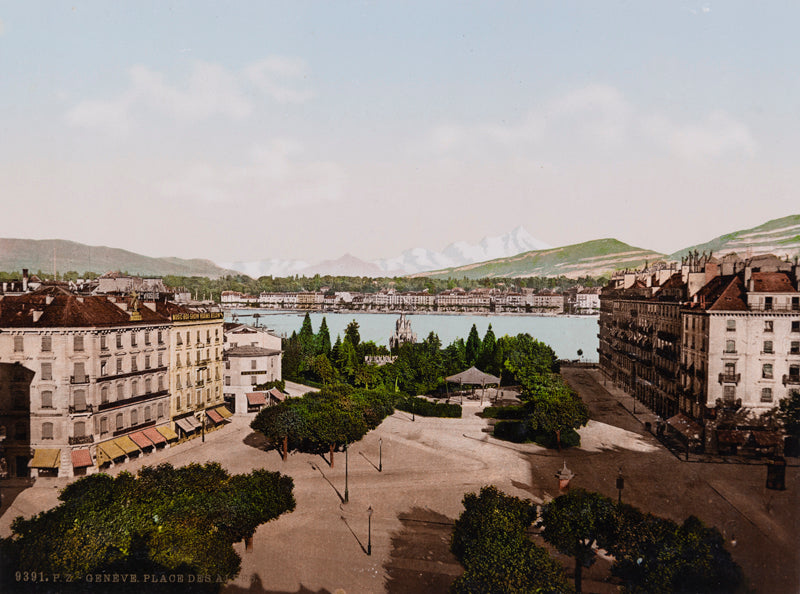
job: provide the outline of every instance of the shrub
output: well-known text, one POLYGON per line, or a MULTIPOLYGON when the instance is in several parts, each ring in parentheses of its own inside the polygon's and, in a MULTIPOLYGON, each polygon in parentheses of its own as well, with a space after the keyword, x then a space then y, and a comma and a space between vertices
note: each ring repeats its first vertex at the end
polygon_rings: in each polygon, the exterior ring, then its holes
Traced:
MULTIPOLYGON (((557 448, 558 446, 557 440, 555 434, 548 432, 536 432, 530 434, 530 439, 539 445, 551 449, 557 448)), ((576 447, 580 445, 580 435, 575 431, 571 429, 561 433, 561 448, 576 447)))
POLYGON ((497 407, 493 406, 487 407, 483 410, 483 417, 486 418, 509 419, 520 420, 524 419, 526 415, 526 410, 524 405, 515 405, 511 406, 507 406, 497 407))
POLYGON ((398 401, 395 407, 396 409, 422 416, 430 417, 451 418, 461 418, 462 414, 462 407, 456 404, 434 403, 422 398, 416 397, 410 397, 398 401))
POLYGON ((529 440, 529 432, 528 425, 525 421, 511 420, 501 420, 496 423, 494 427, 493 436, 500 439, 517 443, 523 443, 529 440))

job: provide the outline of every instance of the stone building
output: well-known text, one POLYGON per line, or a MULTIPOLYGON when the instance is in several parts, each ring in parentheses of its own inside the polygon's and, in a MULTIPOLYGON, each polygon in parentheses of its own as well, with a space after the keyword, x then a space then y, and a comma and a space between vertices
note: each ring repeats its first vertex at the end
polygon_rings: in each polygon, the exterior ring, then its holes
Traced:
POLYGON ((276 399, 267 391, 258 391, 256 385, 282 380, 281 368, 282 338, 267 329, 237 324, 225 324, 224 374, 224 398, 234 413, 238 415, 256 411, 276 399))
POLYGON ((389 345, 392 350, 399 348, 399 346, 407 342, 413 343, 417 341, 417 335, 411 329, 410 321, 406 318, 405 313, 402 313, 396 323, 396 328, 395 330, 389 339, 389 345))

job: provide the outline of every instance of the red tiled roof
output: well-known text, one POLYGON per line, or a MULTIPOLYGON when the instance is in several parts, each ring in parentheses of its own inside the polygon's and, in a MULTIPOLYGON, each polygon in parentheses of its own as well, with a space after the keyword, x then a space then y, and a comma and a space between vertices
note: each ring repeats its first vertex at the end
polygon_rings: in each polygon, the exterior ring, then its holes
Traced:
POLYGON ((797 292, 791 280, 787 274, 783 272, 752 272, 753 292, 760 292, 775 293, 782 292, 795 293, 797 292))

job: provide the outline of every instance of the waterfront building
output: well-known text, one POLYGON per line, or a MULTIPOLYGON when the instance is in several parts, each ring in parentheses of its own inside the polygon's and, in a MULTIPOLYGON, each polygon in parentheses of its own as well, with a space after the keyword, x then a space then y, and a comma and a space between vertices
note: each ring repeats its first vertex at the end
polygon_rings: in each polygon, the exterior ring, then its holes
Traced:
POLYGON ((577 291, 575 298, 575 313, 582 314, 591 314, 598 313, 600 308, 600 288, 591 288, 577 291))
POLYGON ((275 401, 279 392, 271 395, 266 391, 256 390, 255 385, 282 380, 281 366, 282 338, 265 328, 258 328, 246 325, 226 323, 224 337, 224 397, 227 404, 235 414, 240 415, 255 411, 261 407, 275 401))
POLYGON ((413 343, 417 342, 417 335, 411 329, 410 321, 406 318, 405 313, 402 313, 396 323, 396 328, 389 340, 389 345, 391 350, 395 350, 401 345, 408 342, 413 343))

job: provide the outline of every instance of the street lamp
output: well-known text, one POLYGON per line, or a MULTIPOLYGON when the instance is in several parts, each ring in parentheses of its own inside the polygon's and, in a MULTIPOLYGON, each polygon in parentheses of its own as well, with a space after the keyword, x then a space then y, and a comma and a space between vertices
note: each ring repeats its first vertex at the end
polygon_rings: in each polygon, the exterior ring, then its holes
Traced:
POLYGON ((379 472, 382 472, 382 438, 379 438, 379 472))
POLYGON ((618 504, 621 504, 621 494, 624 487, 624 480, 621 467, 620 466, 618 476, 616 480, 616 487, 618 490, 618 504))
POLYGON ((371 545, 371 519, 373 510, 370 504, 367 511, 368 513, 368 540, 367 555, 371 555, 372 546, 371 545))
POLYGON ((345 443, 345 462, 346 466, 345 481, 344 504, 349 502, 348 477, 348 447, 345 443))

